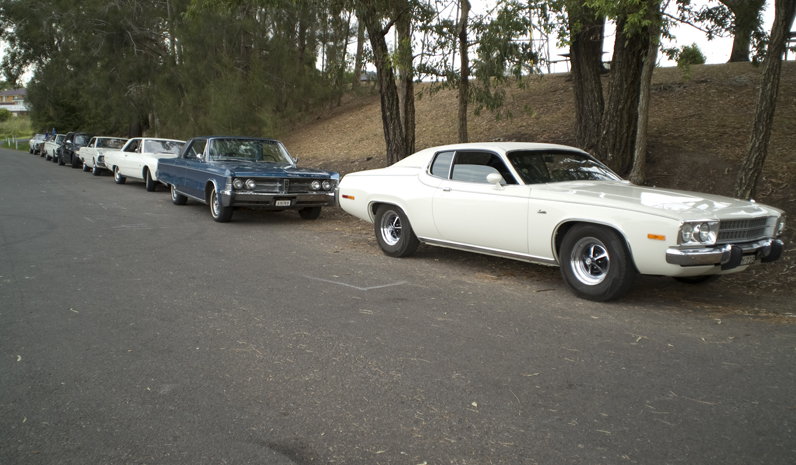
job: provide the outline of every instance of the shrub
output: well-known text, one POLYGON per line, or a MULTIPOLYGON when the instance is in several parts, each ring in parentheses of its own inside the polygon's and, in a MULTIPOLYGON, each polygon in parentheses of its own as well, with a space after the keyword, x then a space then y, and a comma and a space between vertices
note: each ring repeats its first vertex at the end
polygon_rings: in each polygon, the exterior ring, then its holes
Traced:
POLYGON ((0 108, 0 122, 5 122, 9 120, 13 115, 12 114, 9 110, 4 108, 0 108))

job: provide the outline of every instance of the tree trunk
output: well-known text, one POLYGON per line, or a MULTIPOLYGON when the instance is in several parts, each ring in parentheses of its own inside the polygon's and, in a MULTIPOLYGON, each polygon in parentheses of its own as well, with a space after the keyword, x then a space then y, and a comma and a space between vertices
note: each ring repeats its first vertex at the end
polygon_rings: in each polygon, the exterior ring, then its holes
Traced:
POLYGON ((766 159, 778 94, 783 54, 785 50, 786 37, 796 16, 796 0, 775 0, 775 17, 765 63, 755 116, 754 125, 748 148, 748 154, 739 171, 733 195, 737 198, 749 199, 754 196, 757 182, 766 159))
POLYGON ((638 115, 638 107, 643 54, 646 50, 649 37, 649 33, 637 33, 629 36, 625 31, 626 16, 621 16, 617 22, 615 44, 609 81, 608 101, 601 123, 601 134, 596 155, 613 170, 624 177, 632 168, 638 115))
POLYGON ((458 32, 460 56, 460 70, 461 78, 458 91, 458 143, 469 143, 467 116, 469 95, 469 61, 467 31, 467 23, 471 5, 468 0, 460 0, 460 15, 459 19, 458 32))
POLYGON ((411 42, 411 14, 408 5, 401 11, 397 12, 396 28, 399 42, 398 65, 400 80, 400 90, 401 118, 404 134, 406 155, 414 153, 415 141, 415 111, 413 77, 413 60, 411 42))
POLYGON ((360 20, 357 25, 357 45, 353 80, 352 85, 355 88, 359 86, 361 81, 364 51, 365 31, 365 27, 360 20))
POLYGON ((390 56, 385 37, 387 32, 382 27, 381 22, 377 15, 373 4, 369 3, 362 6, 359 16, 365 25, 373 52, 375 65, 379 83, 383 128, 386 146, 388 163, 392 164, 406 157, 407 153, 403 129, 400 117, 400 103, 390 56))
POLYGON ((750 61, 750 54, 752 37, 753 33, 760 25, 760 13, 765 4, 765 0, 719 0, 733 13, 733 32, 734 36, 732 50, 729 62, 746 62, 750 61))
POLYGON ((582 149, 593 154, 597 146, 601 132, 601 122, 605 104, 603 94, 601 78, 604 17, 597 18, 594 10, 585 6, 573 5, 569 12, 571 37, 570 54, 575 106, 575 130, 576 144, 582 149), (573 32, 574 24, 580 24, 580 29, 573 32))
MULTIPOLYGON (((635 144, 633 167, 628 178, 630 182, 638 185, 642 185, 646 183, 646 168, 647 134, 649 114, 650 89, 652 76, 655 68, 661 32, 660 27, 653 27, 646 54, 644 61, 641 78, 641 86, 639 98, 637 132, 635 144)), ((656 17, 656 22, 660 19, 656 17)))

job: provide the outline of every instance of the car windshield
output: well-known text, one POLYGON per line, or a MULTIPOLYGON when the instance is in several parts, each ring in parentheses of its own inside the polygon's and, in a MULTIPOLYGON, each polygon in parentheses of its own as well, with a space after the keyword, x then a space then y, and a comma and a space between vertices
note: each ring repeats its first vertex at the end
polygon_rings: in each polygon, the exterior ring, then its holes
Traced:
POLYGON ((171 153, 177 155, 179 154, 185 142, 162 140, 146 140, 144 144, 144 148, 143 152, 154 153, 171 153))
POLYGON ((128 139, 114 138, 101 138, 97 140, 96 147, 99 148, 106 148, 121 149, 124 145, 128 139))
POLYGON ((210 159, 219 161, 226 160, 240 160, 286 164, 292 164, 292 160, 284 147, 280 142, 271 140, 249 139, 211 139, 208 152, 210 159))
POLYGON ((514 151, 507 154, 509 160, 522 179, 525 184, 533 184, 572 181, 597 180, 622 180, 608 168, 584 154, 573 152, 514 151))
POLYGON ((55 141, 57 144, 61 144, 63 141, 65 137, 65 135, 57 135, 55 141))

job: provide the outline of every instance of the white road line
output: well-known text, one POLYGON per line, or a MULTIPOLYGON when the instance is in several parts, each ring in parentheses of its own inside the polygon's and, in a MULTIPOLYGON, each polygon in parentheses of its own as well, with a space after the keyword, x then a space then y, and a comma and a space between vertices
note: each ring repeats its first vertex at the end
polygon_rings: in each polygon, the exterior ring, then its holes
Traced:
POLYGON ((402 285, 407 283, 407 281, 402 281, 394 283, 376 286, 366 287, 361 287, 341 282, 314 277, 308 276, 303 276, 308 279, 340 285, 353 288, 358 290, 365 291, 394 286, 402 285))

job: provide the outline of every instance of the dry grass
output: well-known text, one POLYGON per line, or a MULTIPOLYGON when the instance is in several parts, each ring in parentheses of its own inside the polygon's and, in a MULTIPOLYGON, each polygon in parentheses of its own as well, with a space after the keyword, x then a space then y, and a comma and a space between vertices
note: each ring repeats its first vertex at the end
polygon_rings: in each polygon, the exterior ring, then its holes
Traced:
MULTIPOLYGON (((746 153, 762 69, 746 63, 694 66, 688 81, 677 68, 660 68, 655 71, 651 96, 648 160, 649 182, 657 186, 731 195, 738 167, 746 153)), ((746 293, 777 291, 796 295, 796 237, 793 223, 796 215, 796 62, 784 62, 774 126, 764 173, 758 185, 757 200, 786 210, 792 222, 785 238, 788 243, 785 257, 777 263, 734 275, 726 279, 746 293)), ((299 157, 302 165, 332 169, 341 173, 383 167, 386 161, 378 93, 346 98, 341 106, 327 111, 291 130, 283 140, 293 155, 299 157)), ((515 118, 497 120, 487 112, 469 116, 470 141, 512 140, 574 144, 572 126, 574 117, 572 84, 565 73, 530 78, 523 89, 513 87, 507 91, 507 106, 515 118), (535 115, 530 117, 523 110, 530 107, 535 115)), ((424 96, 416 102, 417 149, 457 142, 457 102, 454 92, 443 91, 431 96, 424 96)), ((356 236, 355 243, 370 244, 371 229, 339 212, 327 212, 324 216, 330 220, 327 226, 356 236)))

